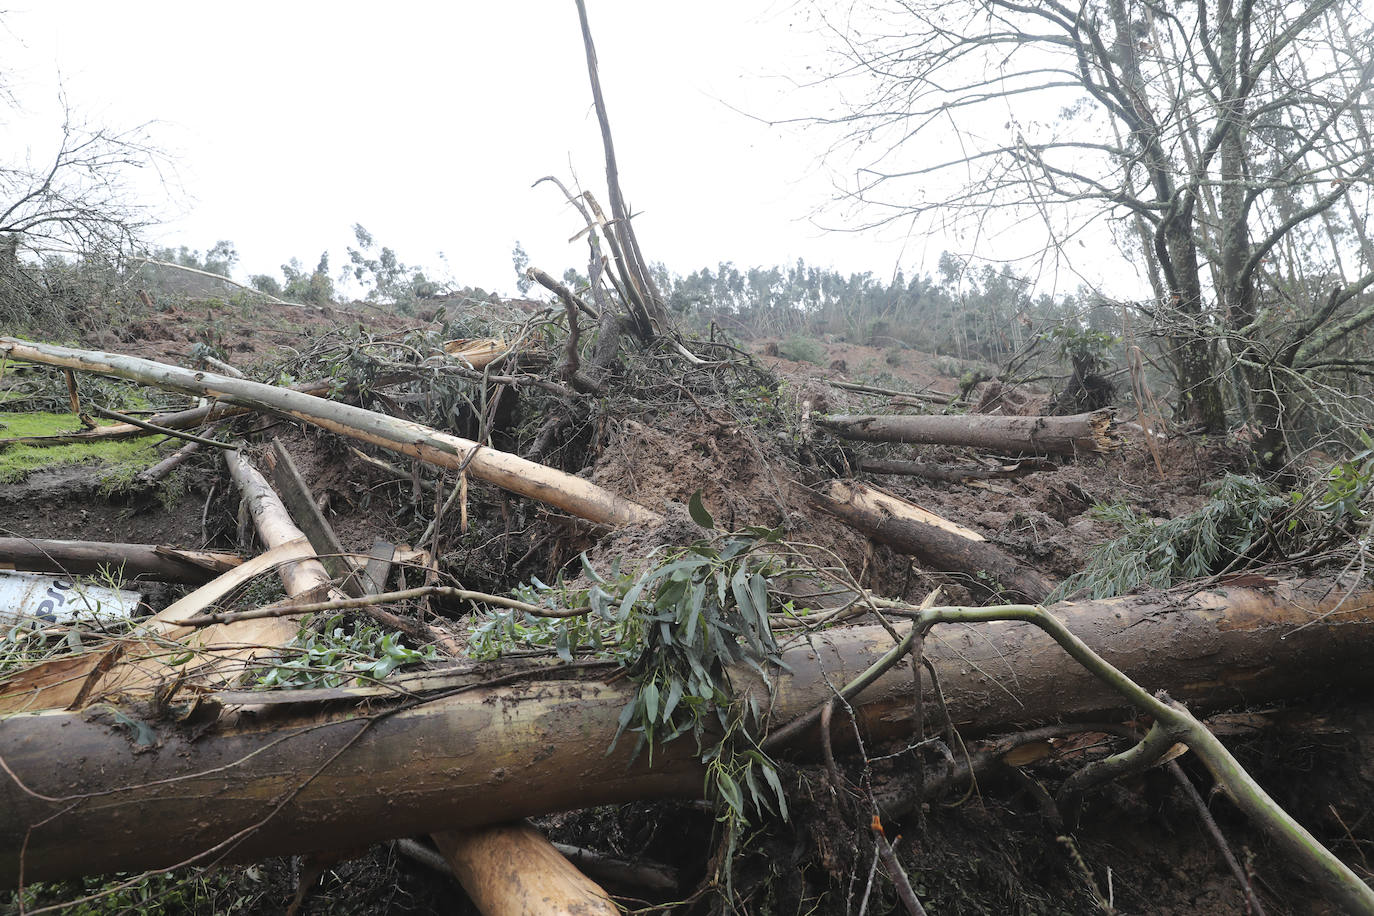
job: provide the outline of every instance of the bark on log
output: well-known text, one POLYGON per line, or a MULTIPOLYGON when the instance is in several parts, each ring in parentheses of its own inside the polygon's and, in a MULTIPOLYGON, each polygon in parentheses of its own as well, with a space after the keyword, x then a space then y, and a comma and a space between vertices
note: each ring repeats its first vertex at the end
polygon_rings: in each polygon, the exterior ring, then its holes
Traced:
MULTIPOLYGON (((187 721, 152 721, 146 746, 105 707, 15 715, 0 721, 0 886, 14 885, 22 862, 28 881, 171 865, 205 852, 238 860, 317 851, 600 804, 700 793, 704 778, 691 741, 672 742, 630 765, 631 740, 605 753, 633 687, 625 682, 531 674, 522 682, 503 672, 539 670, 511 662, 452 677, 448 689, 435 671, 372 690, 272 691, 261 705, 240 692, 224 700, 256 703, 252 715, 215 711, 211 695, 187 721), (407 706, 406 683, 431 698, 407 706)), ((1374 594, 1311 582, 1263 589, 1220 588, 1191 597, 1147 596, 1059 605, 1054 612, 1088 645, 1148 690, 1165 689, 1198 711, 1307 695, 1336 687, 1362 687, 1374 682, 1374 594)), ((1097 720, 1123 714, 1122 701, 1029 624, 1001 623, 975 628, 938 626, 925 642, 955 724, 967 733, 1054 720, 1097 720)), ((891 637, 879 627, 857 627, 820 634, 785 651, 789 672, 773 674, 774 695, 746 670, 737 679, 779 725, 830 697, 830 684, 847 683, 891 647, 891 637)), ((903 660, 856 700, 868 741, 906 734, 911 728, 911 670, 903 660)), ((851 728, 837 716, 837 741, 851 728)))
POLYGON ((145 579, 186 584, 202 584, 242 563, 243 557, 229 553, 185 550, 157 545, 0 537, 0 568, 66 574, 93 574, 105 567, 118 571, 127 579, 145 579))
POLYGON ((965 574, 984 590, 992 593, 1003 592, 1031 602, 1042 602, 1052 589, 1051 582, 989 542, 971 540, 943 528, 906 518, 897 517, 856 501, 852 485, 833 480, 824 493, 812 493, 809 497, 813 505, 898 551, 915 557, 932 570, 965 574))
POLYGON ((871 485, 852 480, 848 481, 832 481, 826 491, 831 498, 841 500, 865 511, 874 512, 900 520, 906 520, 938 528, 964 539, 977 542, 986 542, 985 538, 979 533, 930 511, 908 500, 871 485))
POLYGON ((834 415, 815 418, 817 424, 844 438, 853 440, 965 446, 1005 453, 1056 454, 1106 453, 1119 449, 1124 442, 1114 433, 1114 421, 1110 409, 1069 416, 1010 417, 978 415, 927 415, 905 416, 871 415, 834 415))
POLYGON ((611 527, 654 524, 662 517, 657 513, 577 477, 416 423, 346 404, 326 401, 288 389, 196 371, 129 356, 32 343, 0 336, 0 352, 12 358, 109 375, 197 395, 216 398, 241 406, 273 411, 361 441, 369 442, 452 470, 466 470, 473 475, 515 493, 548 503, 582 518, 611 527))

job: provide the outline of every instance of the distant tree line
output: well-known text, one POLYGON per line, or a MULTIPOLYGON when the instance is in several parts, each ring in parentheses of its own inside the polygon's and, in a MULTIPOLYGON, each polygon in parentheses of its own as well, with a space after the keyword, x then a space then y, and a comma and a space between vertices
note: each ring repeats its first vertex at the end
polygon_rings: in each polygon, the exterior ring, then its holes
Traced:
POLYGON ((1032 280, 1006 267, 972 266, 946 252, 940 259, 938 277, 917 273, 908 279, 900 269, 887 281, 869 272, 847 274, 806 264, 802 259, 787 267, 738 269, 731 261, 676 277, 660 267, 657 278, 671 309, 692 325, 712 322, 748 336, 831 335, 853 342, 879 346, 906 345, 933 353, 995 364, 1004 363, 1050 329, 1067 326, 1072 330, 1120 332, 1122 307, 1089 294, 1055 296, 1034 292, 1032 280))

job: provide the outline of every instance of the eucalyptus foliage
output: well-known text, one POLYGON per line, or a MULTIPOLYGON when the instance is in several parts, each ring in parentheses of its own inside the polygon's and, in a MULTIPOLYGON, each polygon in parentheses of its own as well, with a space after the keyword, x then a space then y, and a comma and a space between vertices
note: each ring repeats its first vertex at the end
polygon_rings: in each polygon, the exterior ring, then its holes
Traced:
POLYGON ((320 626, 305 621, 293 642, 281 650, 282 658, 258 676, 257 687, 336 687, 382 679, 399 667, 439 659, 433 645, 418 651, 401 644, 399 633, 384 630, 371 623, 355 623, 351 628, 346 626, 343 615, 336 615, 320 626))
POLYGON ((1255 477, 1229 474, 1223 478, 1212 497, 1198 510, 1176 519, 1162 521, 1122 505, 1100 505, 1093 510, 1098 517, 1122 525, 1123 535, 1098 547, 1090 557, 1084 570, 1066 579, 1049 599, 1053 601, 1069 597, 1104 598, 1124 594, 1140 587, 1167 588, 1182 581, 1211 575, 1238 561, 1251 560, 1262 546, 1273 546, 1273 536, 1292 537, 1296 532, 1297 516, 1278 523, 1277 516, 1295 506, 1302 494, 1282 495, 1255 477))
MULTIPOLYGON (((581 571, 589 585, 579 589, 562 582, 550 586, 535 579, 516 591, 525 602, 588 612, 578 617, 543 618, 516 611, 490 612, 471 632, 470 652, 490 659, 511 648, 552 650, 568 661, 578 652, 591 652, 617 661, 638 690, 621 714, 611 750, 628 731, 636 736, 636 753, 646 748, 652 759, 655 746, 689 734, 696 740, 698 756, 707 766, 707 794, 722 803, 720 819, 735 833, 755 813, 776 811, 786 818, 786 802, 777 770, 752 737, 761 724, 761 711, 752 692, 739 700, 729 678, 730 666, 748 665, 768 684, 771 670, 784 665, 769 620, 771 605, 768 562, 757 556, 761 548, 780 541, 781 531, 754 526, 740 532, 700 540, 666 555, 661 562, 637 574, 622 573, 617 564, 604 575, 583 555, 581 571)), ((705 528, 715 526, 697 496, 690 505, 694 519, 705 528)))

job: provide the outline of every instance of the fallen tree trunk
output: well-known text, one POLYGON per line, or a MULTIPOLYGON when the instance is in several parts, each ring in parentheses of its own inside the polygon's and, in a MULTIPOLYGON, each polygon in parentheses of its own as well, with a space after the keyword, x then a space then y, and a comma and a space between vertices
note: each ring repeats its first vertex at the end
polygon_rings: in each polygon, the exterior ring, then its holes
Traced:
POLYGON ((912 476, 937 482, 964 483, 974 480, 1005 479, 1018 478, 1034 472, 1048 469, 1053 466, 1045 459, 1030 459, 987 467, 973 465, 965 466, 949 466, 917 461, 869 459, 860 461, 859 467, 861 471, 872 474, 912 476))
POLYGON ((523 821, 462 831, 438 832, 432 837, 472 901, 484 916, 530 916, 542 913, 552 916, 619 916, 620 910, 605 891, 586 876, 529 823, 523 821))
MULTIPOLYGON (((135 732, 108 707, 14 715, 0 721, 0 751, 7 771, 0 783, 0 886, 26 880, 323 850, 606 803, 700 794, 704 775, 691 741, 673 742, 630 764, 632 740, 606 752, 633 687, 624 680, 588 679, 586 665, 568 666, 562 680, 548 667, 516 662, 466 668, 456 675, 428 672, 374 688, 207 695, 184 723, 169 716, 135 732), (232 713, 241 704, 253 704, 252 716, 232 713)), ((1157 595, 1058 605, 1055 615, 1105 659, 1148 690, 1166 689, 1198 710, 1304 696, 1338 686, 1355 687, 1374 683, 1374 595, 1311 583, 1262 589, 1220 588, 1185 599, 1157 595)), ((1029 624, 1007 622, 975 627, 938 627, 924 640, 954 724, 968 733, 1044 721, 1110 718, 1123 712, 1124 701, 1072 660, 1043 632, 1029 624)), ((776 725, 809 711, 892 647, 891 637, 878 626, 827 632, 793 644, 783 655, 790 671, 774 673, 772 693, 748 670, 736 676, 776 725)), ((903 660, 856 699, 868 741, 907 734, 912 726, 911 671, 903 660)), ((837 716, 837 741, 851 729, 837 716)), ((926 721, 940 721, 932 698, 926 721)))
POLYGON ((240 406, 272 411, 360 441, 368 442, 443 467, 467 473, 515 493, 548 503, 592 522, 612 527, 656 523, 661 515, 580 478, 416 423, 346 404, 318 399, 287 389, 178 367, 130 356, 32 343, 0 336, 0 352, 17 359, 115 376, 164 388, 223 400, 240 406))
MULTIPOLYGON (((78 443, 83 441, 117 439, 154 435, 145 428, 128 423, 118 423, 106 426, 100 426, 77 433, 21 437, 0 440, 0 447, 12 445, 54 445, 78 443)), ((251 412, 251 408, 211 402, 200 406, 154 414, 147 418, 146 423, 170 429, 189 429, 214 421, 251 412)), ((335 383, 327 379, 295 385, 290 389, 314 396, 326 396, 335 383)))
POLYGON ((185 550, 157 545, 0 537, 0 569, 10 569, 69 574, 95 574, 107 567, 127 579, 145 578, 183 584, 202 584, 242 563, 243 558, 235 554, 219 552, 185 550))
POLYGON ((835 415, 816 417, 816 423, 843 438, 855 440, 965 446, 1006 453, 1055 454, 1107 453, 1119 449, 1124 442, 1114 433, 1114 422, 1111 410, 1098 411, 1069 416, 912 415, 835 415))
POLYGON ((833 480, 823 492, 811 492, 808 497, 813 505, 899 552, 914 556, 933 571, 963 573, 981 591, 1014 595, 1031 602, 1042 602, 1052 590, 1051 582, 986 540, 974 540, 948 528, 893 514, 875 504, 862 485, 833 480))
POLYGON ((302 532, 294 526, 276 494, 239 451, 225 455, 230 473, 248 507, 267 552, 240 565, 164 609, 141 624, 139 637, 118 641, 103 650, 62 657, 24 669, 0 684, 0 715, 54 708, 78 708, 119 695, 145 701, 152 692, 189 679, 203 687, 211 674, 222 682, 238 673, 254 659, 291 640, 298 630, 298 615, 247 619, 197 628, 184 627, 181 622, 200 613, 261 573, 276 571, 291 596, 330 596, 330 579, 302 532))

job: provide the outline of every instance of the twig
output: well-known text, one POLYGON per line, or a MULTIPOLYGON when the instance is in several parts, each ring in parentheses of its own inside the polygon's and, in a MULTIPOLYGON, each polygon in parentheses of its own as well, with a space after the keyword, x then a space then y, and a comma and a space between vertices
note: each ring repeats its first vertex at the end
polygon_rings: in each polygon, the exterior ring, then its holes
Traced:
POLYGON ((1155 738, 1146 737, 1150 749, 1161 755, 1176 743, 1184 743, 1195 753, 1216 779, 1218 785, 1326 894, 1340 901, 1346 912, 1374 914, 1374 891, 1269 796, 1212 732, 1180 704, 1163 694, 1152 695, 1092 650, 1054 616, 1038 605, 1006 605, 997 607, 908 609, 903 616, 915 617, 915 624, 954 623, 983 623, 998 620, 1016 620, 1034 624, 1053 638, 1073 659, 1144 712, 1153 715, 1155 738))
POLYGON ((144 257, 131 256, 130 260, 173 269, 214 279, 250 292, 278 305, 299 308, 309 308, 309 306, 297 303, 288 302, 250 286, 240 283, 220 274, 156 259, 144 257))
MULTIPOLYGON (((412 474, 409 472, 378 458, 369 455, 357 448, 350 446, 350 450, 357 458, 400 481, 407 482, 412 481, 412 474)), ((436 484, 423 478, 418 481, 422 489, 432 492, 436 489, 436 484)))
POLYGON ((877 840, 878 853, 899 897, 910 916, 926 916, 926 913, 910 884, 908 877, 898 861, 891 843, 887 839, 879 819, 875 816, 872 823, 872 830, 877 840))
POLYGON ((359 597, 307 602, 285 601, 247 611, 205 614, 187 618, 176 623, 181 626, 199 627, 244 620, 369 607, 423 597, 443 597, 489 604, 520 611, 535 616, 551 618, 568 618, 586 615, 590 609, 561 609, 537 606, 511 598, 446 586, 423 586, 414 588, 359 597))
POLYGON ((209 445, 232 451, 237 448, 235 444, 199 436, 179 430, 153 424, 98 405, 92 405, 92 410, 98 414, 148 431, 205 445, 209 445))
POLYGON ((1186 796, 1189 798, 1208 832, 1241 887, 1246 899, 1248 916, 1265 916, 1265 912, 1255 892, 1248 875, 1237 859, 1202 797, 1193 783, 1176 760, 1169 760, 1168 767, 1171 773, 1182 787, 1186 796))
POLYGON ((584 312, 594 319, 599 320, 600 316, 599 312, 569 290, 568 287, 537 267, 529 267, 526 271, 526 276, 557 295, 569 309, 575 308, 584 312))

